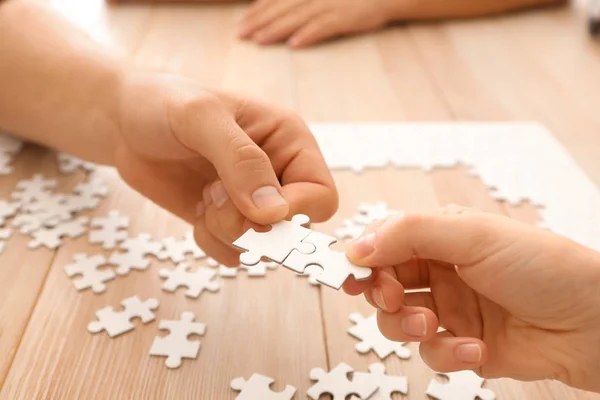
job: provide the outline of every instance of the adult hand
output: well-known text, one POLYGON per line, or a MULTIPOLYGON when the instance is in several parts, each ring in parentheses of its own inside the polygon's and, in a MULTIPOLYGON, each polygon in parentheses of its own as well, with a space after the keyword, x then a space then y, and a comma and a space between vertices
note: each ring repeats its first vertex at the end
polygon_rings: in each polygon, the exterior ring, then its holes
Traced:
POLYGON ((119 134, 115 139, 115 164, 124 180, 135 189, 159 205, 194 224, 196 241, 210 256, 227 265, 238 265, 238 253, 230 244, 253 224, 263 225, 274 223, 296 213, 308 214, 314 222, 326 220, 336 211, 338 203, 337 193, 332 178, 315 140, 305 123, 295 114, 286 110, 232 94, 209 91, 186 79, 168 75, 134 73, 125 77, 120 96, 119 134))
POLYGON ((349 281, 344 289, 354 295, 364 292, 367 299, 378 310, 378 322, 381 332, 392 341, 421 341, 420 350, 423 359, 432 369, 442 372, 471 369, 486 377, 511 377, 524 380, 553 378, 583 389, 600 391, 600 283, 600 254, 556 234, 503 217, 454 206, 432 214, 407 214, 376 223, 349 247, 347 254, 354 263, 375 268, 374 277, 365 282, 349 281), (405 293, 405 289, 431 289, 427 291, 405 293), (438 325, 446 330, 438 333, 438 325))
POLYGON ((395 0, 373 0, 369 1, 359 0, 257 0, 251 7, 241 22, 239 34, 241 38, 250 39, 260 44, 269 44, 286 41, 293 47, 305 47, 333 37, 363 32, 376 29, 385 25, 395 0))

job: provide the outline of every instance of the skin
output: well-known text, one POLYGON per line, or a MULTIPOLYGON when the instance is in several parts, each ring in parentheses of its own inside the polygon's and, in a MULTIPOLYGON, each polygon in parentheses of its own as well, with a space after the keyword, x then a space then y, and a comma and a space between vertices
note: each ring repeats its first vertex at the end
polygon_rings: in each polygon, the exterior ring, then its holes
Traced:
POLYGON ((0 127, 24 138, 99 163, 114 166, 129 185, 156 203, 193 224, 197 242, 208 254, 226 265, 237 265, 239 252, 230 245, 245 229, 273 223, 297 213, 305 213, 315 221, 327 220, 337 210, 338 198, 334 183, 313 136, 304 122, 290 111, 235 94, 208 89, 182 77, 144 71, 133 68, 58 16, 45 3, 32 0, 11 0, 0 6, 0 127))
POLYGON ((505 217, 484 213, 458 206, 451 206, 436 213, 402 215, 379 222, 368 228, 362 237, 350 244, 346 255, 356 264, 374 268, 374 277, 367 281, 348 281, 344 290, 351 295, 364 294, 369 303, 378 309, 378 324, 382 333, 391 340, 420 342, 420 355, 432 369, 442 372, 470 369, 487 378, 508 377, 522 380, 557 379, 573 387, 600 392, 600 306, 600 253, 555 234, 505 217), (438 326, 445 330, 438 333, 438 326))
MULTIPOLYGON (((375 30, 394 22, 477 17, 514 11, 525 8, 567 3, 564 0, 406 0, 255 0, 240 22, 239 31, 239 38, 250 40, 262 45, 285 42, 290 46, 297 48, 306 47, 336 37, 352 35, 375 30)), ((163 3, 228 3, 236 0, 154 0, 163 3)), ((149 0, 109 0, 113 3, 143 3, 149 0)))

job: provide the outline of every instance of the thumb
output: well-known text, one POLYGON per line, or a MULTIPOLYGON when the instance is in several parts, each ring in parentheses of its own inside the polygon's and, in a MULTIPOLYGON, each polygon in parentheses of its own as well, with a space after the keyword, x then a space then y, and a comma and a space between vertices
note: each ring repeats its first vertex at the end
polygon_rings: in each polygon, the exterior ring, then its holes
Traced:
POLYGON ((384 267, 402 264, 415 257, 435 260, 454 265, 470 265, 485 259, 511 242, 515 228, 510 223, 514 221, 504 217, 479 212, 461 207, 452 206, 450 213, 444 208, 442 212, 425 214, 401 214, 389 218, 376 229, 350 243, 347 250, 348 259, 360 265, 384 267))
POLYGON ((183 126, 183 132, 179 133, 181 141, 192 150, 206 157, 214 166, 230 198, 238 210, 251 221, 263 225, 280 221, 288 215, 289 205, 284 197, 283 192, 268 155, 239 127, 231 113, 224 106, 217 96, 205 96, 190 104, 198 104, 198 111, 185 113, 187 122, 178 126, 183 126))

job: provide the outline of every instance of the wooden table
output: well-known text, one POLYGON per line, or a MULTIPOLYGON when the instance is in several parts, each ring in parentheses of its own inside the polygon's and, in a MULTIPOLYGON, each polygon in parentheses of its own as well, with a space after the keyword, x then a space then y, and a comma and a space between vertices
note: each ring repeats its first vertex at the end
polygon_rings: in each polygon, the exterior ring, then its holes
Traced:
MULTIPOLYGON (((235 40, 236 21, 245 5, 161 7, 130 6, 107 8, 101 0, 52 0, 55 5, 72 20, 86 28, 97 39, 122 50, 134 63, 183 74, 206 84, 249 93, 292 108, 312 122, 351 121, 539 120, 547 126, 594 180, 600 184, 600 132, 599 94, 600 46, 587 38, 584 15, 578 5, 563 10, 547 10, 488 20, 394 27, 371 35, 336 41, 306 50, 292 51, 280 46, 262 48, 235 40)), ((354 349, 355 339, 347 334, 350 313, 358 311, 368 316, 373 310, 360 298, 350 298, 335 290, 315 288, 281 268, 264 279, 240 278, 226 281, 219 294, 203 294, 197 302, 186 299, 181 291, 173 295, 162 292, 157 271, 163 264, 155 261, 147 273, 133 273, 110 283, 106 294, 77 293, 62 269, 76 252, 98 252, 82 238, 68 242, 57 251, 26 249, 26 237, 15 234, 0 259, 0 399, 234 399, 229 387, 231 378, 259 372, 277 378, 276 389, 288 384, 298 387, 298 398, 305 398, 311 367, 332 367, 343 361, 362 371, 377 358, 359 355, 354 349), (166 370, 163 359, 146 355, 159 326, 155 322, 116 339, 87 333, 86 327, 97 309, 136 294, 142 297, 157 296, 161 301, 157 319, 176 319, 182 311, 193 311, 208 327, 198 359, 186 362, 178 371, 166 370)), ((360 201, 386 200, 396 209, 429 210, 452 201, 532 222, 537 218, 534 206, 511 207, 493 200, 484 186, 461 169, 425 171, 389 169, 356 175, 350 172, 335 173, 341 196, 341 210, 333 220, 317 229, 329 232, 353 212, 360 201)), ((158 238, 185 233, 190 228, 132 191, 109 169, 98 172, 111 186, 111 195, 92 215, 102 215, 116 208, 132 216, 131 234, 147 232, 158 238)), ((598 395, 576 391, 554 382, 520 383, 506 379, 487 382, 500 399, 600 399, 598 395)), ((38 172, 59 177, 60 188, 67 190, 84 176, 59 176, 53 155, 42 149, 28 148, 17 160, 15 174, 0 178, 0 197, 7 197, 17 181, 38 172)), ((426 386, 433 374, 418 357, 417 345, 409 345, 415 357, 408 363, 392 356, 385 361, 389 372, 408 375, 410 399, 423 399, 426 386)))

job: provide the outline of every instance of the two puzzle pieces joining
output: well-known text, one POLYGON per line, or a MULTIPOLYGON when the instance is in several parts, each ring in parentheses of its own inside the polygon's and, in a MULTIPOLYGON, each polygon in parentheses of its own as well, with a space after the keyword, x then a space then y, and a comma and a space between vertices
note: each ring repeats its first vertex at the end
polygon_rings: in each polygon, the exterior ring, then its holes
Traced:
POLYGON ((240 255, 241 263, 248 266, 256 265, 264 257, 282 265, 300 274, 305 272, 306 267, 313 265, 321 267, 322 272, 315 277, 316 281, 336 289, 340 288, 347 278, 352 274, 356 280, 364 280, 369 278, 372 272, 370 268, 361 267, 351 264, 343 253, 332 250, 328 247, 336 242, 336 238, 312 230, 306 227, 310 220, 306 215, 298 214, 293 217, 291 221, 282 221, 272 225, 268 232, 258 232, 252 229, 247 231, 233 243, 234 246, 246 251, 240 255))
POLYGON ((296 388, 287 384, 286 388, 280 392, 271 391, 270 386, 274 381, 273 379, 260 374, 254 373, 247 381, 242 377, 236 378, 231 381, 231 388, 236 391, 240 391, 240 394, 236 398, 236 400, 290 400, 295 396, 296 388))

